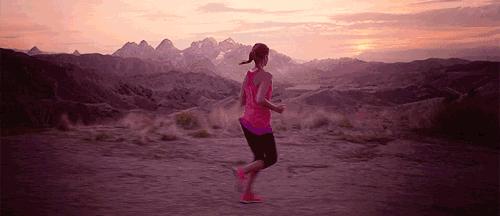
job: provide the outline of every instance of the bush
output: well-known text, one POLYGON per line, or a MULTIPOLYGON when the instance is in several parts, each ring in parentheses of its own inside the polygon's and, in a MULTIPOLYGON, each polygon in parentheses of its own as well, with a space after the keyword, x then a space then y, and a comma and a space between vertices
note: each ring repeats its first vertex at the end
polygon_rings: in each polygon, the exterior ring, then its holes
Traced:
POLYGON ((200 123, 197 117, 193 114, 189 112, 182 112, 175 115, 176 124, 184 129, 189 129, 187 130, 194 129, 195 129, 200 127, 200 123))
POLYGON ((176 140, 179 138, 175 135, 171 134, 164 134, 161 136, 161 140, 166 141, 171 141, 176 140))
POLYGON ((318 128, 329 125, 330 121, 326 116, 320 116, 316 118, 315 118, 312 123, 311 128, 318 128))
POLYGON ((340 127, 347 128, 353 128, 353 126, 349 119, 345 117, 343 118, 338 122, 338 126, 340 127))
POLYGON ((59 121, 56 127, 59 130, 64 131, 68 131, 72 129, 71 123, 69 119, 68 114, 64 113, 60 116, 60 117, 59 121))
POLYGON ((111 137, 111 136, 103 132, 99 132, 99 133, 95 135, 95 140, 98 141, 103 141, 108 140, 113 137, 111 137))
POLYGON ((394 140, 394 138, 386 133, 379 131, 343 131, 339 132, 339 137, 343 140, 356 143, 374 143, 385 144, 393 140, 394 140))
POLYGON ((314 112, 309 113, 305 114, 302 114, 301 118, 301 128, 307 128, 314 129, 324 127, 329 125, 331 121, 330 117, 329 116, 330 114, 324 111, 316 111, 314 112))
POLYGON ((211 135, 207 130, 203 129, 201 130, 199 130, 190 134, 192 136, 198 138, 206 138, 211 136, 211 135))

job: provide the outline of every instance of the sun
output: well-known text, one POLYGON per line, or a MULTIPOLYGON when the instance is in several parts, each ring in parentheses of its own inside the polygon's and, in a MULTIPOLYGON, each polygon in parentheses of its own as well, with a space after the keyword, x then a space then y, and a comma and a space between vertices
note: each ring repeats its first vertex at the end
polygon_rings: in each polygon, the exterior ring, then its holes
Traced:
POLYGON ((364 52, 373 48, 373 44, 372 41, 368 40, 359 40, 361 41, 356 41, 353 46, 355 53, 360 54, 364 52))

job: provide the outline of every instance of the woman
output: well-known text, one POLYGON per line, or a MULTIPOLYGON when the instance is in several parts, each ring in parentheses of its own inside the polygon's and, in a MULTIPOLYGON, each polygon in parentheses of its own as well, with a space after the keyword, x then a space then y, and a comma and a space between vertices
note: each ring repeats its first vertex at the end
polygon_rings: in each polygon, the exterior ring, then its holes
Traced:
POLYGON ((284 105, 276 105, 270 102, 272 91, 272 75, 264 69, 268 61, 269 48, 264 44, 260 43, 256 43, 250 52, 248 61, 242 62, 240 64, 246 64, 255 61, 255 67, 248 71, 242 85, 240 96, 241 106, 245 106, 243 116, 239 118, 240 124, 245 136, 254 156, 254 161, 242 167, 233 168, 236 178, 238 191, 243 190, 244 181, 248 178, 245 189, 239 202, 246 203, 262 202, 263 201, 252 192, 252 186, 259 171, 268 167, 276 163, 277 159, 277 153, 275 141, 270 123, 271 114, 271 110, 280 113, 284 111, 284 105))

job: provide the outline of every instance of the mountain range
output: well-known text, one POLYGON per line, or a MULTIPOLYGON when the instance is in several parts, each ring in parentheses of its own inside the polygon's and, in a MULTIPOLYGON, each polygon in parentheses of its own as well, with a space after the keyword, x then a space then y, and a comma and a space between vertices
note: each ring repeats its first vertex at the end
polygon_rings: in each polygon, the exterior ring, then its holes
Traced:
MULTIPOLYGON (((155 49, 144 40, 138 44, 134 42, 128 42, 111 55, 127 58, 138 58, 162 63, 170 65, 176 69, 182 71, 187 71, 200 72, 210 74, 215 74, 238 81, 241 81, 248 67, 244 65, 238 65, 238 63, 247 59, 252 46, 235 42, 231 37, 219 42, 217 42, 213 37, 209 37, 202 40, 192 42, 190 46, 183 50, 177 49, 169 39, 164 39, 155 49)), ((273 71, 276 76, 281 77, 285 76, 285 69, 291 65, 296 65, 297 63, 287 56, 271 49, 270 56, 273 60, 269 62, 268 68, 273 71)))
MULTIPOLYGON (((170 39, 163 39, 156 47, 151 46, 147 41, 143 40, 138 43, 134 42, 127 42, 112 54, 112 56, 127 58, 137 58, 165 69, 180 71, 188 71, 196 73, 203 73, 212 76, 220 76, 241 82, 249 65, 239 65, 238 63, 247 59, 252 46, 239 43, 230 38, 218 42, 213 37, 208 37, 202 40, 192 42, 190 46, 184 49, 177 49, 170 39)), ((453 49, 453 51, 437 50, 413 50, 393 52, 372 51, 360 54, 357 58, 319 59, 303 62, 299 62, 286 55, 275 50, 271 49, 269 62, 266 69, 272 72, 276 80, 280 82, 305 82, 312 79, 316 80, 325 75, 344 73, 350 73, 357 70, 363 70, 367 65, 384 64, 380 62, 365 61, 360 59, 378 59, 385 62, 393 60, 412 61, 411 56, 418 56, 418 59, 425 59, 431 56, 440 56, 444 58, 450 58, 457 56, 470 60, 485 60, 496 61, 500 60, 500 47, 484 47, 475 49, 453 49), (305 72, 309 76, 303 76, 305 72)), ((30 55, 47 54, 55 54, 42 51, 35 46, 31 50, 23 51, 30 55)), ((81 55, 76 49, 72 55, 81 55)))
MULTIPOLYGON (((143 109, 168 113, 194 107, 205 107, 209 103, 237 97, 244 74, 253 65, 237 65, 242 61, 247 59, 251 46, 238 43, 230 38, 219 42, 212 38, 194 42, 184 50, 177 49, 170 40, 164 39, 155 49, 145 41, 138 43, 128 42, 112 55, 92 54, 82 54, 76 51, 71 54, 57 54, 44 52, 36 47, 23 53, 1 48, 2 96, 2 121, 8 125, 18 125, 39 126, 56 122, 59 114, 64 111, 70 112, 70 119, 91 122, 100 118, 114 116, 132 109, 143 109)), ((388 107, 403 105, 440 97, 455 98, 478 91, 484 100, 483 105, 497 101, 499 63, 491 61, 472 61, 454 58, 446 59, 431 58, 407 62, 387 63, 366 61, 350 58, 312 60, 301 64, 283 54, 271 49, 269 66, 265 68, 273 74, 273 99, 304 105, 335 110, 339 112, 352 113, 366 105, 388 107)))

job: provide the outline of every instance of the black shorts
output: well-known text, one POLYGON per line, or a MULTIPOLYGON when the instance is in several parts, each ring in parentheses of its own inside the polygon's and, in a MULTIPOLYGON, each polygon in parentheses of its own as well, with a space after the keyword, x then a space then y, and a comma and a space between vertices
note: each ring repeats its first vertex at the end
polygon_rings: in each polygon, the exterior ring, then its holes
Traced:
POLYGON ((248 144, 250 147, 254 156, 254 160, 252 161, 260 160, 264 161, 264 169, 276 163, 277 161, 277 152, 275 140, 273 133, 269 133, 262 135, 257 135, 253 133, 246 128, 240 123, 241 127, 243 131, 248 144))

